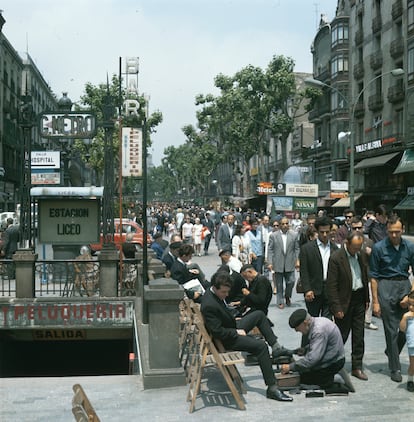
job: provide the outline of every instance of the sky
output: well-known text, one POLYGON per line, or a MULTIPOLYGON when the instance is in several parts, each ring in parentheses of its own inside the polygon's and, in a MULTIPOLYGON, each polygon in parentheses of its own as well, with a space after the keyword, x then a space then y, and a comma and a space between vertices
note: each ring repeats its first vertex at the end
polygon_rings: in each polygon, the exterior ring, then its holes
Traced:
POLYGON ((196 125, 196 107, 193 101, 198 94, 218 93, 214 87, 214 77, 220 73, 230 76, 250 64, 264 69, 275 54, 294 58, 297 72, 312 72, 312 57, 310 49, 322 13, 332 20, 336 11, 337 0, 35 0, 0 0, 0 8, 6 21, 2 31, 17 52, 28 52, 59 99, 65 90, 73 102, 78 102, 88 81, 96 85, 106 81, 106 75, 118 74, 119 58, 134 57, 139 57, 140 65, 138 91, 150 97, 149 112, 160 110, 163 115, 163 122, 152 136, 152 151, 154 165, 160 165, 165 147, 172 145, 177 146, 186 142, 181 128, 188 124, 196 125))

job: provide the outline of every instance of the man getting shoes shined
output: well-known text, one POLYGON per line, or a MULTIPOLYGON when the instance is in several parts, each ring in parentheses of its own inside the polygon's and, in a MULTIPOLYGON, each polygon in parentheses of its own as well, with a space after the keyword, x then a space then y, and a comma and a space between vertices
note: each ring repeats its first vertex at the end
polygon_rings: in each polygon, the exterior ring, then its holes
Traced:
POLYGON ((236 322, 225 301, 232 286, 231 280, 228 273, 219 271, 213 275, 211 282, 212 286, 206 292, 203 296, 201 305, 201 309, 205 322, 206 327, 214 338, 220 339, 225 347, 232 350, 241 351, 245 351, 253 355, 257 358, 267 389, 266 396, 270 399, 281 401, 292 401, 293 398, 285 394, 278 389, 272 365, 272 361, 269 354, 268 344, 272 347, 272 351, 275 352, 281 348, 277 340, 264 313, 258 310, 251 312, 236 322), (266 341, 247 335, 254 327, 258 327, 266 341))

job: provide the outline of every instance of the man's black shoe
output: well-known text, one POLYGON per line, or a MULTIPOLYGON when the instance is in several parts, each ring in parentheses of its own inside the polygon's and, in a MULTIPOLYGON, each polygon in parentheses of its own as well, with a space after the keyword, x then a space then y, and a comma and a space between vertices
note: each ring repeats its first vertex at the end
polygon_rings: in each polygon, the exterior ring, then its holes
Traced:
POLYGON ((414 382, 412 381, 408 381, 407 384, 407 390, 410 392, 414 392, 414 382))
POLYGON ((266 397, 273 400, 289 402, 293 401, 293 398, 287 395, 282 392, 274 385, 267 388, 266 397))
POLYGON ((272 350, 272 356, 273 358, 277 358, 283 356, 285 356, 292 357, 293 353, 293 351, 285 348, 284 346, 272 350))

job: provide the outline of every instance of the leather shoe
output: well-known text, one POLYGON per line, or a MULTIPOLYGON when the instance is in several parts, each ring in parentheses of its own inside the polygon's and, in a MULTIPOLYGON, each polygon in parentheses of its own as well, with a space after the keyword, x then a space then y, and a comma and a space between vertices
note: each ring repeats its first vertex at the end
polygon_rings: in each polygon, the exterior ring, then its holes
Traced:
POLYGON ((402 376, 400 371, 392 371, 391 374, 391 380, 395 382, 402 382, 402 376))
POLYGON ((362 369, 354 369, 353 371, 352 369, 351 375, 361 380, 365 380, 364 381, 368 380, 368 376, 364 373, 362 369))
POLYGON ((267 398, 279 401, 289 402, 293 401, 293 398, 287 395, 282 392, 275 386, 270 386, 272 387, 268 387, 266 394, 267 398))
POLYGON ((414 382, 412 381, 408 381, 407 384, 407 390, 410 392, 414 392, 414 382))
POLYGON ((289 297, 285 297, 286 304, 289 308, 291 305, 291 299, 289 297))
POLYGON ((292 357, 293 353, 293 351, 285 348, 286 347, 281 347, 274 349, 272 349, 272 357, 275 358, 283 356, 287 356, 292 357))

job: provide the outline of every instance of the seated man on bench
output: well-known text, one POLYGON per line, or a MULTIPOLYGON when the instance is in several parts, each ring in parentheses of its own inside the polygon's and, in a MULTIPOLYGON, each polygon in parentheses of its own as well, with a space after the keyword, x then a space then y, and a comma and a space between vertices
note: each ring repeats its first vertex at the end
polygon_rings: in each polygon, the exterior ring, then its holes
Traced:
POLYGON ((227 349, 239 351, 246 351, 257 357, 267 389, 266 398, 282 401, 293 401, 292 397, 286 395, 277 388, 276 379, 273 371, 272 364, 267 343, 272 347, 272 351, 275 352, 281 348, 277 340, 264 313, 258 310, 250 313, 236 321, 232 314, 228 308, 225 300, 230 291, 232 284, 229 274, 225 272, 218 272, 213 275, 211 282, 212 286, 206 292, 202 297, 201 306, 201 311, 203 315, 205 324, 213 338, 218 338, 227 349), (246 334, 257 326, 266 340, 266 342, 246 334))

